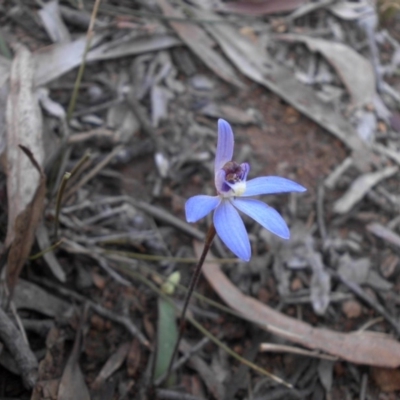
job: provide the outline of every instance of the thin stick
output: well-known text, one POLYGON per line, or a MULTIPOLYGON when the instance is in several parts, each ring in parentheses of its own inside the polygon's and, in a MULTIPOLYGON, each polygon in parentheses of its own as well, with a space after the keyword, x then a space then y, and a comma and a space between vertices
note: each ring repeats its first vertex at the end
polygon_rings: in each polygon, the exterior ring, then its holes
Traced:
POLYGON ((185 317, 188 306, 190 299, 199 279, 202 267, 206 257, 216 233, 215 229, 214 224, 211 224, 206 237, 204 246, 203 251, 197 264, 195 270, 193 274, 186 294, 183 307, 181 312, 179 333, 178 338, 173 351, 170 361, 167 372, 167 377, 170 375, 174 361, 174 359, 178 351, 179 345, 183 335, 185 328, 185 317))

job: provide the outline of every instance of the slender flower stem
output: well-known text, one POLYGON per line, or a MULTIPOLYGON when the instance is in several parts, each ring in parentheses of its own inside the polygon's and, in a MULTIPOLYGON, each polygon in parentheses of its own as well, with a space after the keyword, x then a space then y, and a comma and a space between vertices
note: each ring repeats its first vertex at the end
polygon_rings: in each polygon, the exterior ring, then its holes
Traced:
POLYGON ((173 351, 170 361, 167 372, 167 378, 172 370, 173 363, 176 355, 178 351, 179 345, 183 335, 185 328, 185 317, 186 313, 189 303, 190 299, 199 279, 202 267, 208 252, 210 248, 216 233, 215 228, 212 222, 207 233, 205 240, 204 248, 191 279, 185 298, 184 303, 181 314, 180 321, 180 325, 178 338, 173 351))

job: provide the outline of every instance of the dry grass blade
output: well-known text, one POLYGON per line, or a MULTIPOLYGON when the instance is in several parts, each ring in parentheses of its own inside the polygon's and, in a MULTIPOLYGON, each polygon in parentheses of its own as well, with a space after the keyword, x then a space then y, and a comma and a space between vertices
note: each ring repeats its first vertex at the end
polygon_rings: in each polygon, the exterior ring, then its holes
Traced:
MULTIPOLYGON (((336 356, 353 363, 392 368, 400 367, 400 345, 396 340, 369 332, 355 333, 342 333, 320 328, 316 328, 302 321, 287 316, 276 311, 259 301, 240 292, 228 279, 221 270, 217 263, 213 263, 210 255, 203 267, 203 274, 219 296, 231 307, 242 314, 244 318, 260 326, 264 329, 272 332, 291 341, 313 349, 317 349, 336 356)), ((195 252, 198 257, 201 253, 202 247, 201 243, 195 242, 195 252)))
POLYGON ((20 46, 18 50, 12 65, 10 79, 10 91, 7 104, 6 118, 7 122, 7 185, 9 213, 6 245, 9 250, 7 265, 8 285, 11 290, 17 280, 24 263, 29 255, 37 226, 42 215, 45 193, 45 177, 41 167, 43 163, 44 155, 42 139, 42 115, 33 92, 33 62, 31 54, 25 47, 20 46))

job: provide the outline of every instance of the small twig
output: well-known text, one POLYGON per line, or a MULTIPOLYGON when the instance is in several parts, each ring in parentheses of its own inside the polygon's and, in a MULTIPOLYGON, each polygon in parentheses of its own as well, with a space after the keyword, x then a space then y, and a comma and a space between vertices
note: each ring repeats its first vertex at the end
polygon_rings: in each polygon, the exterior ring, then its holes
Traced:
POLYGON ((325 194, 323 182, 318 185, 317 192, 317 217, 318 227, 322 238, 324 242, 325 242, 327 238, 327 234, 324 217, 324 202, 325 194))
POLYGON ((73 187, 66 193, 65 198, 66 199, 67 199, 74 193, 83 186, 96 175, 98 174, 98 172, 106 166, 122 148, 121 146, 117 146, 100 162, 90 171, 73 187))

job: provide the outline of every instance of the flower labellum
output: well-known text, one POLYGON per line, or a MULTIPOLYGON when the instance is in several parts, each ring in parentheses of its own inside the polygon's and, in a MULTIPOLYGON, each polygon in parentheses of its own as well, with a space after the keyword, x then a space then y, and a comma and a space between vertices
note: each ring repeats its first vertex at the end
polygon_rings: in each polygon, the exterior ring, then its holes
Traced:
POLYGON ((215 185, 217 192, 217 196, 198 195, 188 199, 185 206, 187 222, 196 222, 214 210, 213 220, 216 232, 224 243, 236 256, 245 261, 249 261, 251 254, 251 248, 247 232, 238 210, 252 218, 266 229, 284 239, 289 239, 290 233, 286 223, 278 212, 263 202, 249 197, 265 194, 296 192, 305 192, 305 188, 293 181, 284 178, 273 176, 259 177, 246 181, 251 166, 247 163, 238 164, 232 160, 234 144, 234 138, 231 126, 224 119, 218 119, 218 140, 215 161, 215 185))

